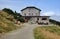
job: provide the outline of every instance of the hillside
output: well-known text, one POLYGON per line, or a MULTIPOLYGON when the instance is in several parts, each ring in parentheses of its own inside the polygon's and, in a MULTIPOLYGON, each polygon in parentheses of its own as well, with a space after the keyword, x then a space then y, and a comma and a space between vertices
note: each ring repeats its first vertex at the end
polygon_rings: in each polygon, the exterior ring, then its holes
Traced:
POLYGON ((60 27, 54 26, 40 26, 42 27, 38 27, 34 29, 34 35, 35 39, 60 39, 60 27))
POLYGON ((3 11, 0 11, 0 33, 5 33, 16 29, 17 27, 18 26, 14 25, 14 22, 15 20, 13 16, 3 11))
POLYGON ((50 23, 52 23, 52 24, 60 26, 60 22, 52 19, 49 19, 50 23))

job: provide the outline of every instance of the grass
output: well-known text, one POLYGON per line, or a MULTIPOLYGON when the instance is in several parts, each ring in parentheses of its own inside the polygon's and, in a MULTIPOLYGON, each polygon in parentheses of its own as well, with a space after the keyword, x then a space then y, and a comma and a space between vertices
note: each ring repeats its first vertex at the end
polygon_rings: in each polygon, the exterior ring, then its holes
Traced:
POLYGON ((14 30, 21 27, 16 26, 14 23, 14 20, 15 20, 13 16, 8 14, 8 13, 1 11, 0 12, 0 33, 6 33, 10 31, 14 30), (6 18, 12 18, 13 20, 13 21, 11 21, 8 19, 6 18))
POLYGON ((60 28, 55 26, 40 26, 42 27, 38 27, 34 29, 34 35, 35 39, 60 39, 60 28))

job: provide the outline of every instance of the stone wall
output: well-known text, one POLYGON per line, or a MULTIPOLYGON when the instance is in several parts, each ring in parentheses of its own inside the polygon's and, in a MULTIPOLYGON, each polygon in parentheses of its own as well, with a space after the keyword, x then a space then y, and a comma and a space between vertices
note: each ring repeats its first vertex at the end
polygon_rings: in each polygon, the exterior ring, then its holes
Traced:
POLYGON ((28 8, 22 11, 22 16, 40 16, 40 11, 34 8, 28 8))
POLYGON ((37 23, 48 23, 49 25, 49 17, 33 17, 28 21, 30 22, 31 21, 37 23), (43 20, 41 19, 46 18, 46 20, 43 20), (40 19, 37 19, 38 18, 40 19))

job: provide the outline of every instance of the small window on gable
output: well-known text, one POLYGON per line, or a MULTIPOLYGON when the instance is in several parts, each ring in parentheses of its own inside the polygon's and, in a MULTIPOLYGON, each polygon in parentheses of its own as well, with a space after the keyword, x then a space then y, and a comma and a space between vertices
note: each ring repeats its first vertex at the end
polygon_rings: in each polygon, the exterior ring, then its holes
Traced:
POLYGON ((42 18, 42 20, 47 20, 47 18, 42 18))

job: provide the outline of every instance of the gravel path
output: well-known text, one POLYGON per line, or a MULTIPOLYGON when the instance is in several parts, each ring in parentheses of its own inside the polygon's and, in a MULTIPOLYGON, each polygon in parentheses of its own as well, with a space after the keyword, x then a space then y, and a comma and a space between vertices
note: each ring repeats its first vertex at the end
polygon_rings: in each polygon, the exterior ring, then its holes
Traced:
POLYGON ((34 39, 33 30, 36 26, 37 28, 37 24, 30 24, 26 23, 22 25, 26 26, 21 29, 16 30, 6 34, 5 36, 2 36, 2 38, 0 38, 1 39, 34 39))

